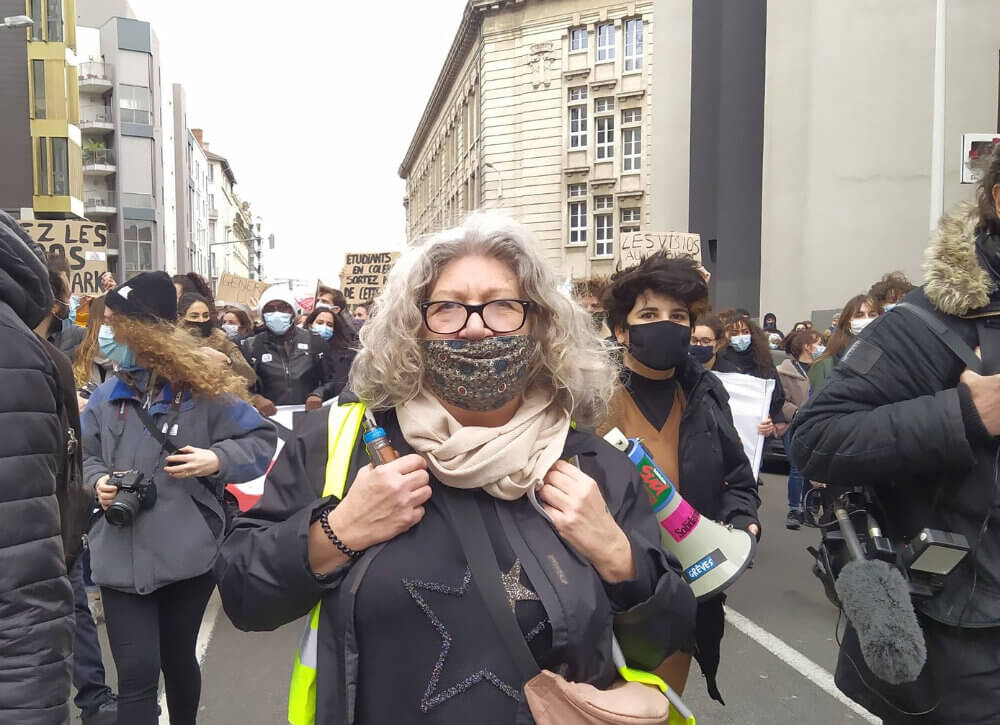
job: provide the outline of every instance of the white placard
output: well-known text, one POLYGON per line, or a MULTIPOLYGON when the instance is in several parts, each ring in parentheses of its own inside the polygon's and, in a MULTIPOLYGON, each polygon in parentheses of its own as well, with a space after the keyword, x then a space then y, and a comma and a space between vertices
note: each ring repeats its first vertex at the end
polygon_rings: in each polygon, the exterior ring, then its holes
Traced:
POLYGON ((772 379, 763 379, 744 374, 734 373, 716 373, 730 397, 729 402, 736 428, 748 459, 752 466, 755 479, 759 477, 764 446, 764 437, 758 433, 758 425, 768 418, 776 381, 772 379))

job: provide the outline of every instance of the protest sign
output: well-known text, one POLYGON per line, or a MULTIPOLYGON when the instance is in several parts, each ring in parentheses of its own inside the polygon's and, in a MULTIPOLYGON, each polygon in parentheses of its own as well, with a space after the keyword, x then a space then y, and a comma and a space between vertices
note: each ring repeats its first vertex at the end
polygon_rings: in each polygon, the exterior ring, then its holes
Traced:
POLYGON ((379 295, 385 283, 386 277, 399 256, 399 252, 377 252, 375 253, 350 253, 346 254, 344 266, 341 273, 341 288, 349 306, 372 301, 379 295))
POLYGON ((700 235, 696 234, 679 232, 628 232, 621 235, 619 245, 620 252, 619 269, 626 269, 637 265, 643 260, 654 253, 663 250, 671 257, 691 257, 701 265, 702 255, 700 235))
POLYGON ((97 296, 103 293, 99 278, 107 271, 108 232, 105 224, 83 221, 64 221, 26 220, 19 222, 30 238, 42 245, 49 256, 63 256, 67 260, 72 294, 97 296))
POLYGON ((758 431, 759 424, 769 417, 769 411, 776 384, 775 379, 763 379, 740 373, 715 373, 729 394, 729 404, 733 417, 734 423, 753 471, 755 479, 759 476, 764 448, 764 438, 758 431))
POLYGON ((245 305, 253 310, 262 294, 270 287, 270 283, 245 278, 225 273, 219 277, 216 293, 216 300, 228 303, 237 303, 245 305))

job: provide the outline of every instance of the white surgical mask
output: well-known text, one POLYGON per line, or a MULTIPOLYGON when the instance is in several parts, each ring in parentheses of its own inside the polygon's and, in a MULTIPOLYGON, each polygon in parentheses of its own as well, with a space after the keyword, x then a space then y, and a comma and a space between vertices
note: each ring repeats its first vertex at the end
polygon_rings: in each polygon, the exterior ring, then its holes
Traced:
POLYGON ((854 336, 858 336, 875 318, 870 318, 866 317, 864 318, 855 318, 851 320, 850 325, 851 332, 854 336))
POLYGON ((730 341, 730 345, 738 352, 744 352, 751 346, 752 339, 750 334, 742 334, 733 336, 730 341))

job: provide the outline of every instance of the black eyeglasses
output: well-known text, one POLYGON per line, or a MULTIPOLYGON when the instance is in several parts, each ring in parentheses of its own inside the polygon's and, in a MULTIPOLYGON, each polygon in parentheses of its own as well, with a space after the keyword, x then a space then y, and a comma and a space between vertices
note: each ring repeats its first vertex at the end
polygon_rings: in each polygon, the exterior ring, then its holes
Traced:
POLYGON ((512 333, 523 327, 529 310, 533 305, 532 301, 517 299, 500 299, 477 305, 471 305, 453 301, 437 301, 425 302, 420 305, 425 326, 432 332, 439 334, 456 334, 465 328, 472 314, 479 314, 485 326, 495 333, 500 334, 512 333))

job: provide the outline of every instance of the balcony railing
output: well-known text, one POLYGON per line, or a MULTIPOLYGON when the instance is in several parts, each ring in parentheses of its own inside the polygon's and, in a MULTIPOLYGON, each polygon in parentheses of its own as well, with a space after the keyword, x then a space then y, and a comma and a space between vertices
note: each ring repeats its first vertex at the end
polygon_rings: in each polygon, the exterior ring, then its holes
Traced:
POLYGON ((94 124, 113 124, 113 109, 109 107, 100 108, 88 107, 83 107, 80 112, 80 117, 81 125, 94 124))
POLYGON ((84 200, 85 208, 89 210, 93 208, 105 207, 116 208, 116 202, 114 192, 106 191, 96 191, 84 190, 84 200))
POLYGON ((83 166, 116 166, 114 149, 101 148, 103 149, 87 149, 83 151, 83 166))
POLYGON ((156 209, 155 199, 154 195, 131 193, 122 193, 121 196, 122 207, 141 209, 156 209))
POLYGON ((78 71, 78 77, 80 81, 84 83, 91 82, 106 82, 110 83, 113 79, 113 65, 100 61, 87 61, 79 64, 78 71))

